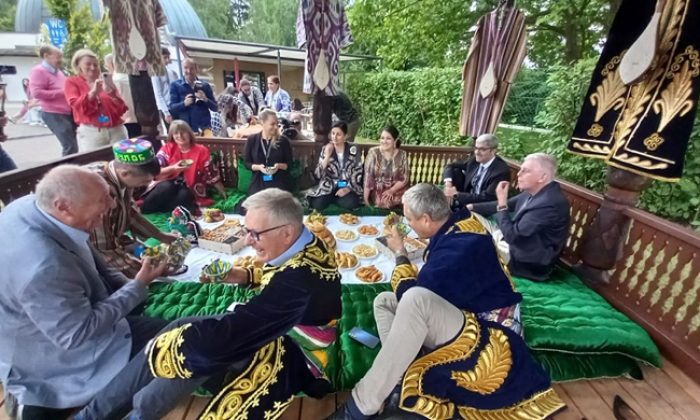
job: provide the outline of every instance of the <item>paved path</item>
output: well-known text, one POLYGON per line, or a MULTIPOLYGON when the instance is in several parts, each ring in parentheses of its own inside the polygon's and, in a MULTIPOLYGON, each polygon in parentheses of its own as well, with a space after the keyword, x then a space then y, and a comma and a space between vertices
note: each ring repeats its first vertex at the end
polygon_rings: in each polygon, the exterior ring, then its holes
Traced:
MULTIPOLYGON (((3 149, 13 158, 19 169, 24 169, 38 165, 61 157, 61 147, 57 139, 48 128, 42 127, 31 126, 24 124, 14 124, 8 123, 4 130, 8 136, 8 140, 2 143, 3 149)), ((19 110, 20 106, 16 104, 6 104, 5 108, 8 116, 12 116, 19 110)))

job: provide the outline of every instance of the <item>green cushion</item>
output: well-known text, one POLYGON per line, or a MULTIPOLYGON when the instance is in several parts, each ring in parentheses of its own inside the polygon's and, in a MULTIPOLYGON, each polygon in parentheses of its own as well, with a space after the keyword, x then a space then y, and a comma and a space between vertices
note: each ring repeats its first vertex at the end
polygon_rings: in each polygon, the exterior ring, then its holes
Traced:
POLYGON ((252 171, 248 169, 245 165, 244 159, 239 156, 237 160, 237 171, 238 179, 237 190, 241 192, 247 192, 249 188, 252 178, 252 171))

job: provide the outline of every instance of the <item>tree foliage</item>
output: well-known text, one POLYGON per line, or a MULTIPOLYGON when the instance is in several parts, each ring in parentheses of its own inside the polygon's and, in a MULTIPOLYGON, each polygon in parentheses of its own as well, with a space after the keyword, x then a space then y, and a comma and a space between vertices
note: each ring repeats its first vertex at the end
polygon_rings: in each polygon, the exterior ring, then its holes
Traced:
MULTIPOLYGON (((479 18, 497 6, 498 0, 486 0, 472 3, 456 0, 355 0, 347 10, 357 45, 352 48, 354 52, 377 55, 383 58, 388 68, 402 70, 421 67, 459 65, 464 60, 479 18)), ((594 54, 606 34, 615 11, 621 0, 521 0, 516 3, 525 13, 529 32, 529 60, 533 65, 544 68, 551 65, 569 63, 594 54)))
POLYGON ((292 46, 296 44, 295 28, 298 0, 189 0, 193 8, 197 13, 207 31, 209 37, 231 40, 237 40, 278 45, 292 46))
POLYGON ((0 15, 0 32, 13 32, 15 24, 16 12, 17 0, 0 0, 0 10, 3 10, 2 15, 0 15))
POLYGON ((70 64, 70 60, 72 56, 78 49, 87 48, 93 51, 101 58, 111 51, 110 37, 111 27, 108 14, 106 12, 100 21, 94 21, 89 4, 75 0, 45 0, 47 6, 52 16, 65 21, 68 32, 68 38, 63 47, 63 52, 65 57, 64 64, 67 70, 71 71, 70 64))

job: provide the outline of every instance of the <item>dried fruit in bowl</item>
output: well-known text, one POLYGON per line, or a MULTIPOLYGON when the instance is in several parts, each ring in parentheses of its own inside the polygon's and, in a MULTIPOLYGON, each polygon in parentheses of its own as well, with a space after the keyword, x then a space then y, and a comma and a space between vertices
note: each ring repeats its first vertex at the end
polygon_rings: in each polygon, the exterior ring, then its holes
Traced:
POLYGON ((313 210, 309 215, 307 219, 307 223, 311 223, 318 222, 325 225, 326 221, 327 221, 327 217, 323 215, 316 210, 313 210))

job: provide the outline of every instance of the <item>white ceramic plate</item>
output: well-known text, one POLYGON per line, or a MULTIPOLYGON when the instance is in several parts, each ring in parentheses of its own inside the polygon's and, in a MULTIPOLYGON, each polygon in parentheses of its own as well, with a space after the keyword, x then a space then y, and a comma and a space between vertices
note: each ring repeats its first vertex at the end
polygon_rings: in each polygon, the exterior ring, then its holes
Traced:
POLYGON ((349 230, 340 230, 334 233, 336 240, 343 242, 353 242, 357 240, 359 236, 358 235, 357 233, 349 230), (338 236, 338 233, 343 231, 353 233, 353 237, 349 239, 345 239, 338 236))
POLYGON ((375 284, 384 282, 386 275, 382 272, 380 270, 381 277, 380 279, 374 282, 365 281, 360 278, 357 274, 357 270, 358 270, 363 267, 359 267, 358 269, 354 271, 355 278, 362 284, 375 284))
POLYGON ((380 229, 373 225, 361 225, 363 226, 359 226, 357 230, 358 234, 363 237, 374 238, 378 237, 382 233, 380 229), (367 234, 361 233, 359 229, 363 227, 364 226, 371 226, 377 230, 377 233, 373 234, 367 234))
POLYGON ((369 245, 360 244, 362 245, 357 245, 352 249, 352 253, 360 259, 369 260, 376 258, 379 253, 377 248, 373 246, 371 246, 375 251, 374 255, 369 256, 365 256, 357 253, 355 249, 359 246, 367 246, 369 245))

